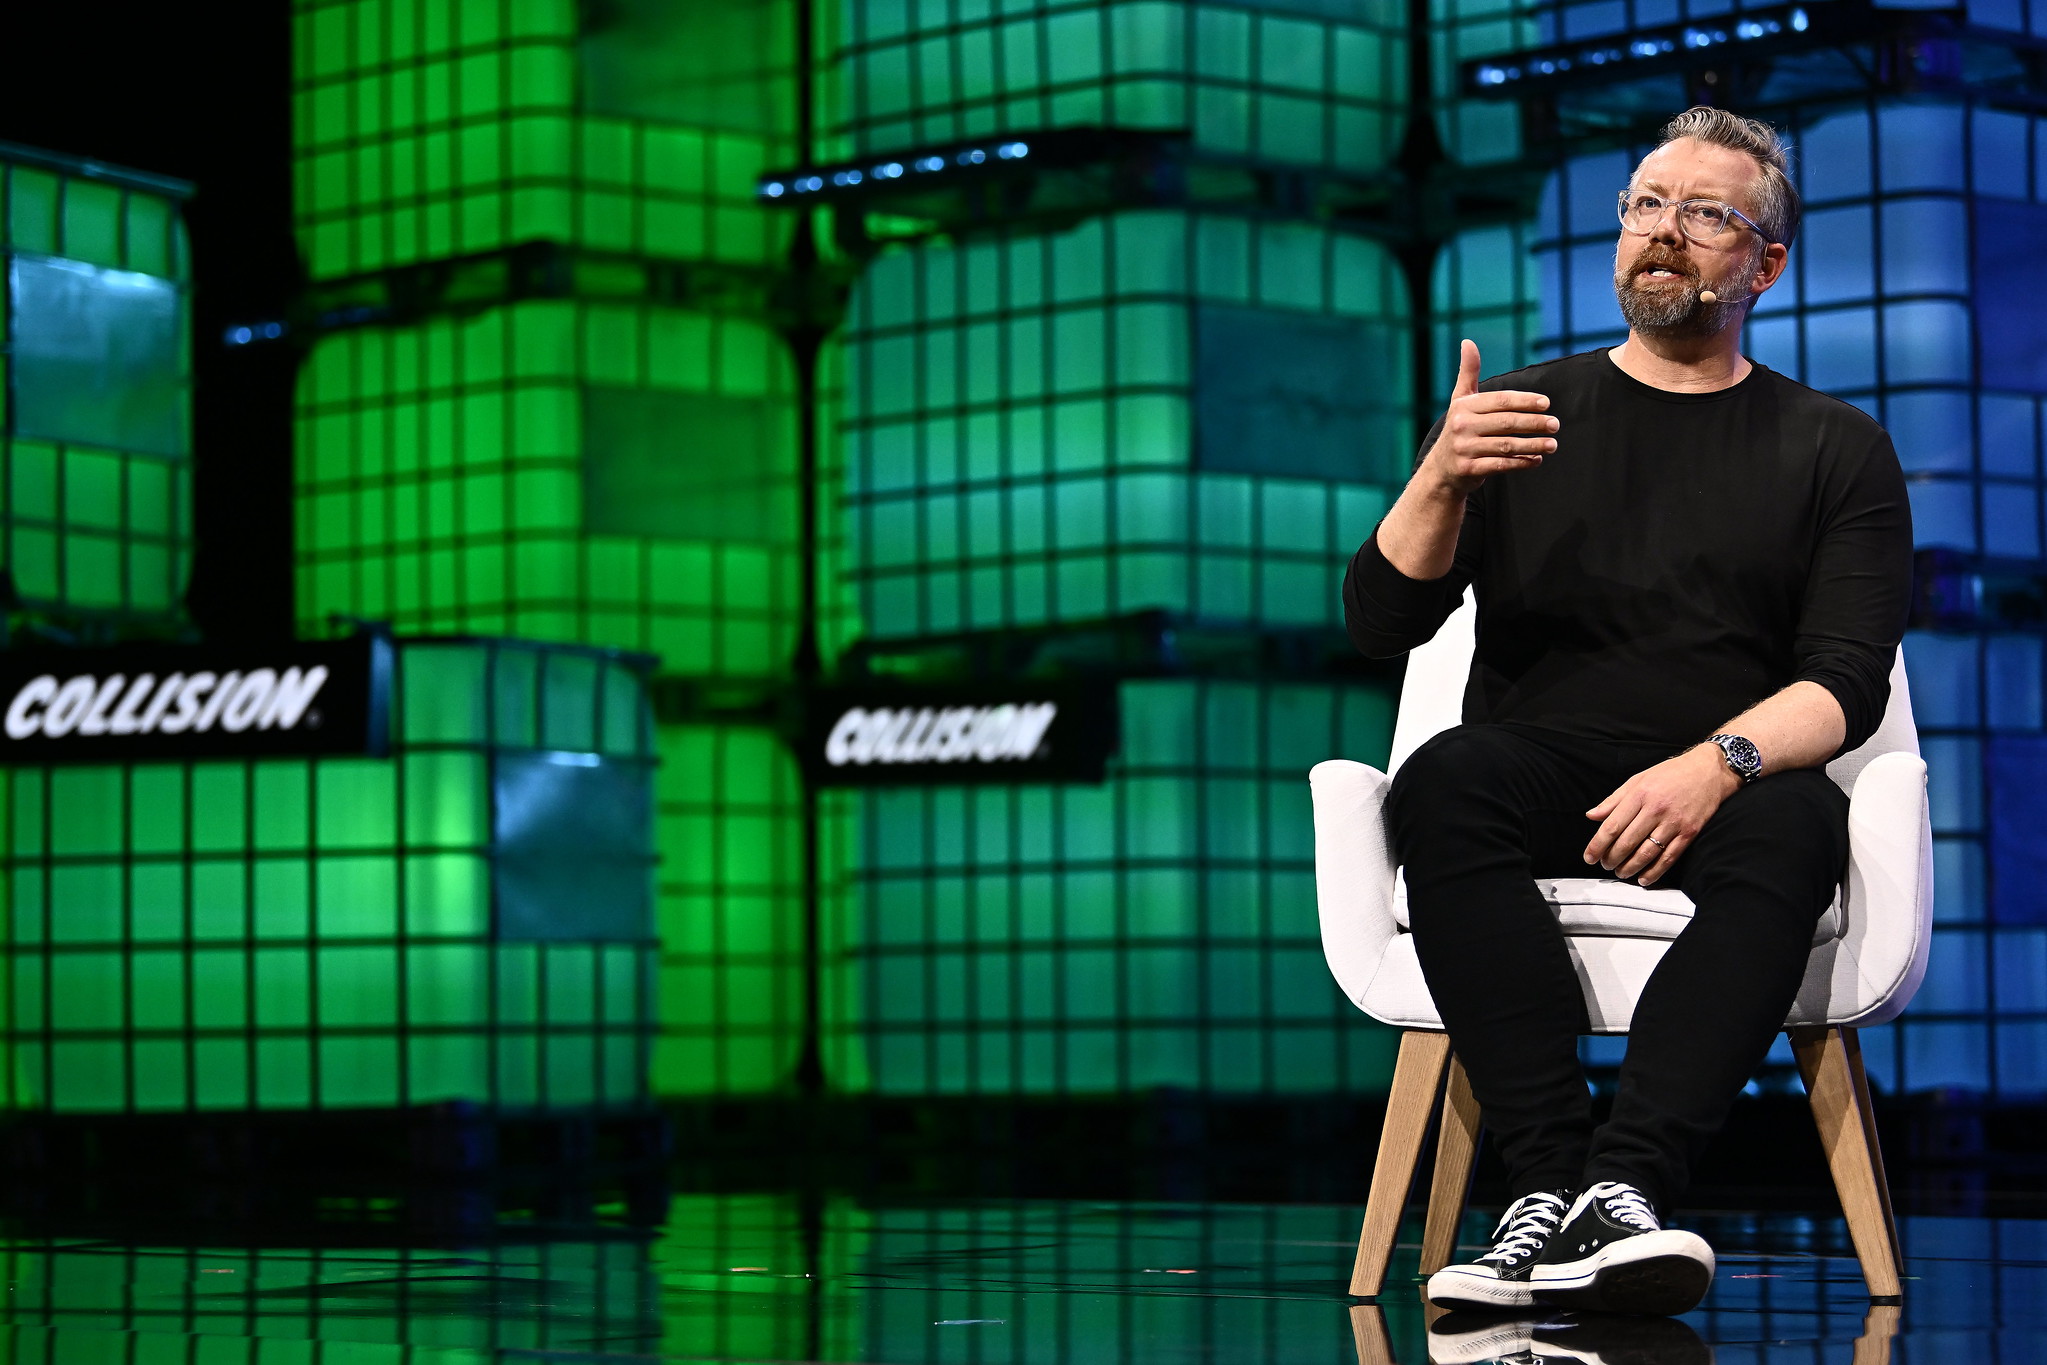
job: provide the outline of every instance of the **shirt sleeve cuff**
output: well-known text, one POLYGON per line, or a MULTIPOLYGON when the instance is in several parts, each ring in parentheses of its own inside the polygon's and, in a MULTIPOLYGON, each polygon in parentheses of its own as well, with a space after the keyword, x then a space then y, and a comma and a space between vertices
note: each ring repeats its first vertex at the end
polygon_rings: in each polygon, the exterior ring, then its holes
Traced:
POLYGON ((1390 563, 1378 546, 1376 528, 1359 550, 1354 565, 1358 589, 1389 615, 1400 618, 1427 616, 1439 611, 1448 577, 1430 580, 1419 580, 1408 577, 1390 563))

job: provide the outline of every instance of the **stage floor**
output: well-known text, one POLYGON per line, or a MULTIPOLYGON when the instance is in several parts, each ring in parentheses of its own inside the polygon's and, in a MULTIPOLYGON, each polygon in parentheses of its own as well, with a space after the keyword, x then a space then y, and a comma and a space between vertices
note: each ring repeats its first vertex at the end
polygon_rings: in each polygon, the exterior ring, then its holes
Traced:
MULTIPOLYGON (((1344 1291, 1359 1211, 1338 1207, 1027 1202, 881 1206, 789 1195, 680 1196, 658 1234, 536 1237, 471 1248, 195 1249, 80 1241, 6 1243, 6 1365, 480 1365, 484 1362, 642 1360, 934 1362, 1302 1362, 1418 1365, 1430 1359, 1427 1321, 1413 1281, 1414 1246, 1401 1251, 1381 1307, 1355 1305, 1344 1291)), ((2047 1220, 1909 1217, 1902 1228, 1910 1278, 1903 1308, 1871 1308, 1837 1217, 1711 1214, 1689 1221, 1720 1250, 1720 1275, 1709 1300, 1685 1325, 1628 1341, 1590 1326, 1546 1331, 1535 1356, 1621 1365, 1923 1361, 2047 1361, 2047 1220)), ((1475 1340, 1448 1351, 1439 1338, 1438 1359, 1492 1359, 1475 1340)), ((1497 1354, 1527 1349, 1507 1336, 1497 1354)))

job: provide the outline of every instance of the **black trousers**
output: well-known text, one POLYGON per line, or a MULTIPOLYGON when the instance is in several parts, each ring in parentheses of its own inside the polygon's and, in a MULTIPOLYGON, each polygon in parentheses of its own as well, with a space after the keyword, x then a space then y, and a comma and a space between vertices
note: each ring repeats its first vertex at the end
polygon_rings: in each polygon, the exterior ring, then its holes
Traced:
POLYGON ((1587 741, 1528 726, 1498 724, 1456 726, 1421 746, 1397 772, 1387 800, 1393 841, 1407 878, 1411 926, 1421 967, 1510 1178, 1512 1196, 1615 1179, 1634 1184, 1663 1210, 1682 1194, 1693 1165, 1779 1032, 1801 982, 1815 926, 1834 896, 1847 859, 1847 798, 1820 769, 1790 771, 1756 780, 1726 800, 1658 887, 1681 889, 1696 903, 1695 916, 1664 955, 1637 1004, 1611 1117, 1595 1128, 1576 1041, 1589 1028, 1583 995, 1556 914, 1533 885, 1533 878, 1611 876, 1581 857, 1597 826, 1584 814, 1630 776, 1670 756, 1667 747, 1587 741))

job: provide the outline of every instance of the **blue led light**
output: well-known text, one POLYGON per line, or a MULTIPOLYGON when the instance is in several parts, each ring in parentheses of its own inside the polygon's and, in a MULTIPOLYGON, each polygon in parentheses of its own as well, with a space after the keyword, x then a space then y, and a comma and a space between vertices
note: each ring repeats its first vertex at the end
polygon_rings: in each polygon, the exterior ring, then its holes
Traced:
POLYGON ((253 339, 253 330, 246 326, 236 326, 228 329, 225 334, 225 343, 232 346, 239 346, 249 344, 253 339))
POLYGON ((997 150, 997 156, 1003 159, 1020 159, 1028 155, 1029 151, 1028 144, 1021 142, 1011 142, 1001 145, 997 150))
POLYGON ((1641 36, 1580 48, 1565 55, 1552 51, 1527 55, 1522 66, 1486 62, 1473 65, 1470 80, 1479 88, 1498 87, 1530 77, 1551 77, 1572 71, 1573 67, 1597 68, 1630 60, 1650 60, 1682 50, 1697 51, 1729 43, 1753 41, 1789 31, 1804 32, 1811 26, 1808 11, 1802 7, 1778 12, 1785 17, 1743 17, 1726 27, 1686 26, 1670 36, 1641 36))
POLYGON ((986 151, 979 149, 972 149, 959 153, 956 158, 957 162, 962 165, 972 164, 976 165, 984 163, 987 158, 986 151))
POLYGON ((781 197, 786 191, 786 186, 781 182, 777 181, 768 183, 762 187, 761 192, 765 197, 776 198, 781 197))
POLYGON ((943 158, 936 156, 927 156, 917 159, 913 164, 913 168, 920 173, 927 173, 942 170, 946 164, 943 158))
POLYGON ((905 168, 898 162, 890 162, 875 168, 874 173, 879 178, 890 179, 902 177, 905 168))

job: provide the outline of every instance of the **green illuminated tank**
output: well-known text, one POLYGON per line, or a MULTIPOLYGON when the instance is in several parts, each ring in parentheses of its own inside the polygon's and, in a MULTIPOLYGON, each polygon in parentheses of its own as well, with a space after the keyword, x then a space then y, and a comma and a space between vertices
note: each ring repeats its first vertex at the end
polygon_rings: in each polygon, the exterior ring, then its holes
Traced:
POLYGON ((179 204, 191 191, 184 183, 0 145, 0 274, 4 274, 5 307, 0 309, 0 378, 12 400, 0 437, 4 560, 20 610, 100 634, 164 628, 179 610, 191 567, 191 314, 189 249, 179 204))
POLYGON ((407 640, 397 649, 389 756, 11 768, 5 776, 4 870, 11 924, 7 940, 7 1107, 56 1113, 378 1108, 464 1099, 510 1113, 643 1105, 654 1014, 650 827, 653 731, 638 666, 602 652, 484 640, 407 640), (604 814, 591 830, 577 825, 577 812, 604 814))

